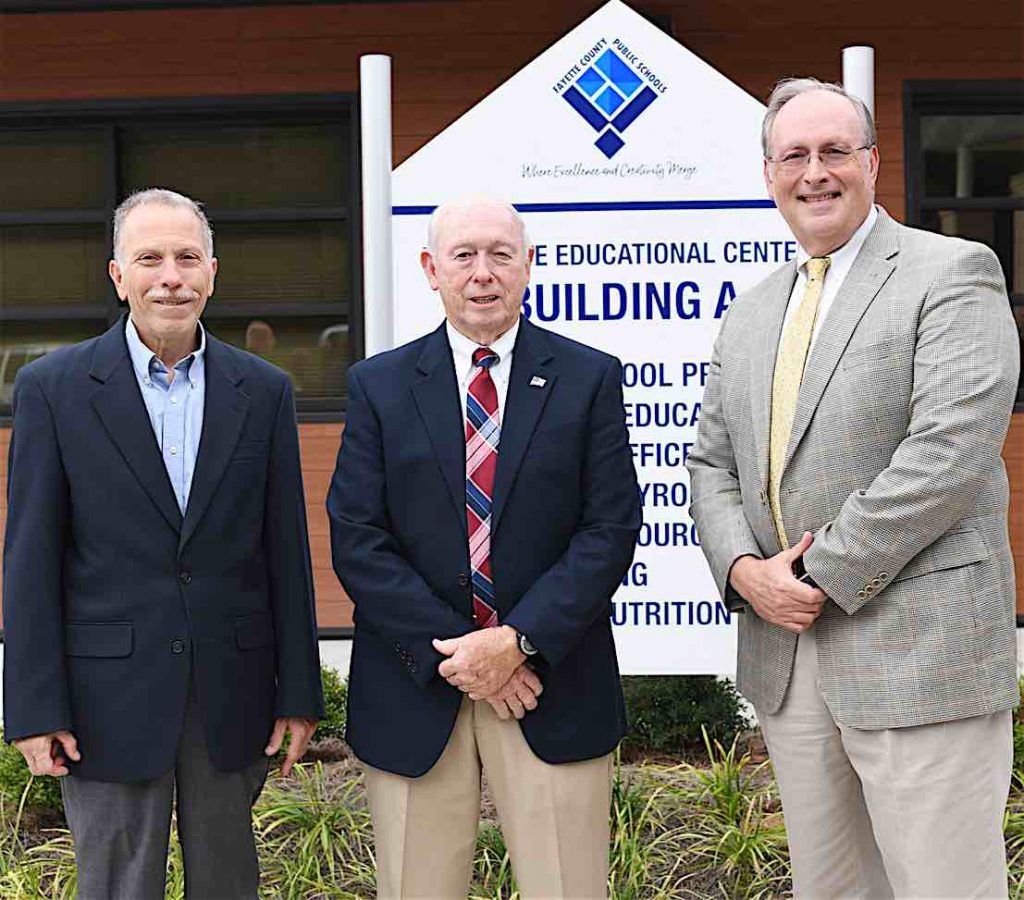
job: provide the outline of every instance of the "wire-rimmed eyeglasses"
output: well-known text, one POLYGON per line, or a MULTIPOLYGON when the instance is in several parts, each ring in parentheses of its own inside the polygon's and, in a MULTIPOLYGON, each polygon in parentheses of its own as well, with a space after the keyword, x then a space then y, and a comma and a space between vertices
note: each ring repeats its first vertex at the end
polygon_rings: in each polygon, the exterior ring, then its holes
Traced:
POLYGON ((823 166, 829 170, 835 170, 844 166, 860 150, 869 149, 872 145, 861 145, 855 148, 827 147, 817 151, 798 149, 789 151, 777 158, 767 157, 768 161, 787 174, 795 174, 803 172, 810 164, 811 157, 816 155, 823 166))

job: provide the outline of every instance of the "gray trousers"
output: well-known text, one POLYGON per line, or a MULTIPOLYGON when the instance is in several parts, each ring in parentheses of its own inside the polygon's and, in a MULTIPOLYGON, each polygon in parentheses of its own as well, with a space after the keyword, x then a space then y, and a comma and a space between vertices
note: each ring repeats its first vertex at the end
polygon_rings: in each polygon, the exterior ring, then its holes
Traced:
POLYGON ((198 707, 190 694, 174 769, 153 780, 135 783, 116 783, 85 780, 69 775, 61 780, 66 817, 75 843, 78 900, 163 900, 172 805, 176 797, 178 833, 184 860, 186 897, 190 900, 252 900, 257 897, 259 871, 250 811, 262 788, 269 767, 264 758, 238 772, 224 773, 214 769, 208 758, 198 707))

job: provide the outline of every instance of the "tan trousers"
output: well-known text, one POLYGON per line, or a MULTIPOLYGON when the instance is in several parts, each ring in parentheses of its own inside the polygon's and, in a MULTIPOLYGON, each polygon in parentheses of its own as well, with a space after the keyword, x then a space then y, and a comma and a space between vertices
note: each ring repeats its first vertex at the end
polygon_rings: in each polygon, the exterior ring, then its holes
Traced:
POLYGON ((1006 898, 1008 887, 1002 823, 1012 768, 1012 724, 1010 711, 929 725, 877 730, 852 729, 834 721, 820 691, 814 628, 799 637, 792 679, 784 702, 777 714, 758 714, 780 789, 793 866, 795 897, 802 898, 1006 898))
POLYGON ((364 766, 377 852, 378 898, 429 898, 433 900, 465 900, 469 887, 480 811, 481 771, 486 772, 519 889, 524 900, 555 900, 559 898, 606 898, 610 830, 611 756, 553 766, 533 755, 516 720, 501 721, 487 703, 464 698, 451 736, 438 762, 423 776, 412 779, 364 766))

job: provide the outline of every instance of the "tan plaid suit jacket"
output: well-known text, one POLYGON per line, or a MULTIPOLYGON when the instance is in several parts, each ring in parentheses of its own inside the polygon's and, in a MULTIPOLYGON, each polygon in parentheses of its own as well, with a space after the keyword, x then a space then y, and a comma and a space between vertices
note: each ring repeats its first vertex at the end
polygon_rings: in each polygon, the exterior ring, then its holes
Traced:
MULTIPOLYGON (((1016 705, 1014 572, 1007 531, 1008 483, 1001 455, 1019 375, 1019 342, 998 260, 986 246, 901 226, 880 210, 879 217, 842 285, 810 355, 797 406, 781 484, 783 521, 794 541, 807 529, 815 535, 804 564, 829 598, 816 627, 822 692, 836 721, 858 728, 887 728, 943 721, 1008 709, 1016 705)), ((688 461, 692 490, 691 511, 720 591, 727 596, 729 569, 741 554, 769 557, 780 550, 767 500, 770 394, 777 347, 796 272, 792 262, 734 300, 714 348, 696 446, 688 461)), ((797 635, 767 623, 749 609, 739 616, 738 688, 761 712, 777 712, 787 691, 797 635)))

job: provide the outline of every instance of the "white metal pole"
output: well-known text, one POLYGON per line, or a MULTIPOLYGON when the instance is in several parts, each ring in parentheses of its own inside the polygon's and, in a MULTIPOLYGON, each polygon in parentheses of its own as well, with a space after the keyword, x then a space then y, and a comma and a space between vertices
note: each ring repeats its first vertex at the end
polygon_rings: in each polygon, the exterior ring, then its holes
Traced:
POLYGON ((848 92, 863 101, 873 117, 875 113, 874 92, 874 48, 870 46, 849 46, 843 48, 842 53, 843 85, 848 92))
POLYGON ((365 353, 367 357, 392 347, 394 343, 393 316, 392 193, 391 57, 384 55, 373 54, 360 56, 360 107, 362 180, 364 331, 365 353))

